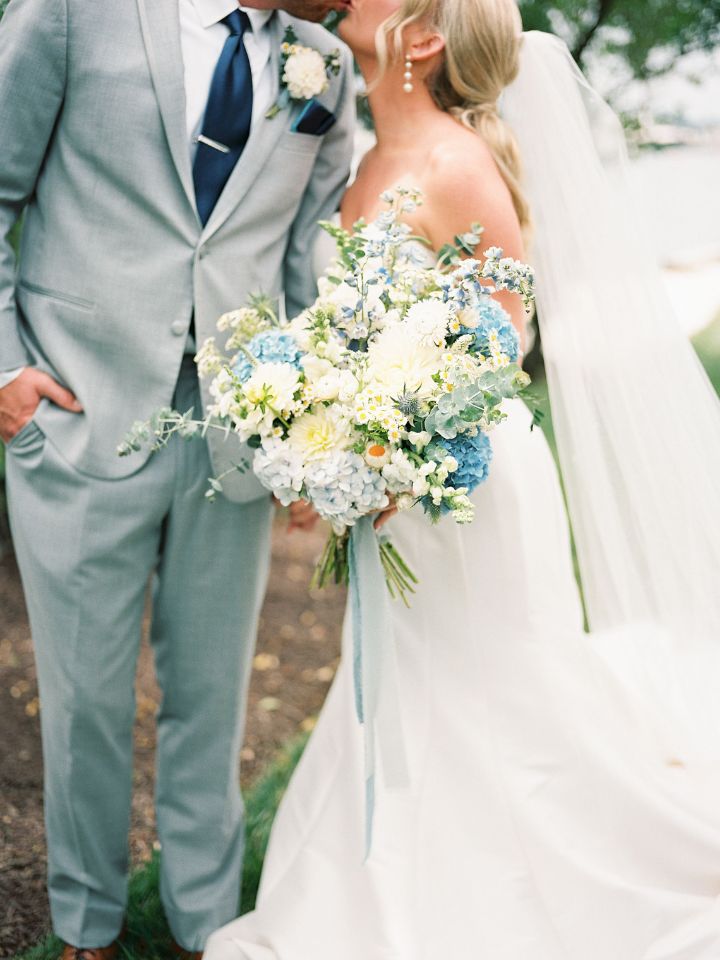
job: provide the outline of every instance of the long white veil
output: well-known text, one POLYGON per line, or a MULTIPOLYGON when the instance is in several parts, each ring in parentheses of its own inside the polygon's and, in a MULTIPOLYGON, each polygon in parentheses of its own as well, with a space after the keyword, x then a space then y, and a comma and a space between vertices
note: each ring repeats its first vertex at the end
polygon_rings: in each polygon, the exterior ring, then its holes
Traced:
POLYGON ((642 242, 627 180, 627 154, 621 124, 576 67, 565 44, 547 33, 524 33, 520 76, 503 94, 501 112, 519 140, 535 228, 532 257, 538 276, 538 308, 557 443, 592 631, 638 623, 662 627, 686 649, 709 640, 720 644, 720 403, 663 292, 661 277, 642 242))

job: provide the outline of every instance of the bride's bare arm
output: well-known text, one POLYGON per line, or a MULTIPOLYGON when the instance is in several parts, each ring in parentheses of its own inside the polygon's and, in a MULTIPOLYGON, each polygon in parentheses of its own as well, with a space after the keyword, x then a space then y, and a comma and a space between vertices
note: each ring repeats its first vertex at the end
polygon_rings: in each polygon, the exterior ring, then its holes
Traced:
MULTIPOLYGON (((457 143, 447 143, 434 149, 427 171, 424 187, 425 202, 419 211, 424 235, 431 241, 433 249, 439 249, 458 235, 468 231, 472 223, 478 222, 485 228, 479 252, 494 246, 502 247, 507 257, 525 260, 525 252, 521 230, 510 193, 487 147, 477 136, 463 132, 457 143)), ((519 295, 501 292, 498 298, 511 316, 524 346, 527 316, 519 295)))

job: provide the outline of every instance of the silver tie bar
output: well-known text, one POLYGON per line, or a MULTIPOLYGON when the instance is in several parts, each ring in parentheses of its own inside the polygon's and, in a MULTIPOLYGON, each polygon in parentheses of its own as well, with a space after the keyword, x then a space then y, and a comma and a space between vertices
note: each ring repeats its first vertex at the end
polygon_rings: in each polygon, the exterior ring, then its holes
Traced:
POLYGON ((229 147, 210 138, 202 134, 201 134, 194 138, 195 143, 202 143, 224 154, 229 154, 231 151, 229 147))

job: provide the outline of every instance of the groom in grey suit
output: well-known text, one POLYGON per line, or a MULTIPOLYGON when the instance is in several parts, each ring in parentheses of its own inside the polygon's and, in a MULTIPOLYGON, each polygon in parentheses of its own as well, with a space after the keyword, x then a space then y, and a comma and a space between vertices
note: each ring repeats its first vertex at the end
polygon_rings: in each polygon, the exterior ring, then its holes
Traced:
POLYGON ((348 52, 340 50, 341 68, 314 102, 292 101, 272 119, 266 115, 280 93, 280 52, 286 29, 292 24, 300 43, 327 55, 340 46, 326 31, 285 11, 316 20, 345 0, 340 0, 155 0, 11 0, 0 30, 0 433, 5 441, 11 524, 34 634, 42 707, 50 897, 55 932, 69 945, 66 956, 113 957, 126 903, 135 673, 146 584, 154 573, 152 638, 163 699, 158 721, 157 821, 162 848, 161 896, 179 952, 199 953, 208 934, 237 915, 244 825, 237 766, 256 623, 268 571, 270 501, 251 475, 234 474, 217 504, 203 502, 207 479, 242 456, 231 440, 172 444, 154 457, 117 458, 116 449, 131 423, 168 404, 201 413, 203 402, 192 359, 195 343, 214 334, 218 315, 245 302, 252 291, 284 299, 288 314, 300 312, 315 296, 308 256, 319 220, 333 213, 348 176, 354 123, 354 87, 348 52), (22 245, 17 268, 7 235, 24 210, 22 245))

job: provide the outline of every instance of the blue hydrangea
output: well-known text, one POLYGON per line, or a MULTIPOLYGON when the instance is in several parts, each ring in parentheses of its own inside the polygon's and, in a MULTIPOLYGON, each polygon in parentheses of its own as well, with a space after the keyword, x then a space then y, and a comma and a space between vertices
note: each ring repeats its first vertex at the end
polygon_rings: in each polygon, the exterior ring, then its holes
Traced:
MULTIPOLYGON (((300 360, 302 353, 293 337, 289 334, 276 329, 259 332, 248 343, 247 350, 260 363, 289 363, 300 369, 300 360)), ((244 383, 252 375, 253 365, 245 355, 241 354, 234 367, 234 374, 244 383)))
POLYGON ((458 435, 454 440, 443 440, 437 444, 449 454, 458 461, 458 469, 449 476, 448 483, 457 489, 466 488, 470 494, 488 478, 493 455, 491 441, 485 433, 478 431, 474 437, 467 433, 458 435))
POLYGON ((481 295, 473 308, 480 320, 476 329, 462 328, 462 333, 474 335, 474 349, 484 356, 488 356, 490 351, 488 337, 489 333, 494 331, 497 335, 500 350, 514 362, 518 360, 520 344, 519 337, 509 315, 499 302, 489 295, 481 295))
POLYGON ((306 466, 305 489, 308 497, 319 514, 330 522, 336 531, 353 524, 362 516, 372 511, 382 509, 388 505, 385 480, 379 472, 369 468, 362 457, 351 451, 342 451, 306 466))

